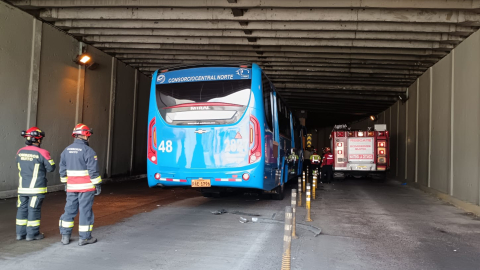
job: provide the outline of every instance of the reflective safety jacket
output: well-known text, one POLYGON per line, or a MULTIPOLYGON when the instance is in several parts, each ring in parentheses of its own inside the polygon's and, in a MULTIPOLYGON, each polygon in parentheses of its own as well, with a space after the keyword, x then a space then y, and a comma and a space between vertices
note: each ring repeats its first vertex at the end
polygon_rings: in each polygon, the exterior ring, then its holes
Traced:
POLYGON ((320 164, 321 157, 318 155, 315 154, 311 156, 310 157, 311 164, 320 164))
POLYGON ((291 154, 288 158, 289 161, 292 162, 296 162, 298 159, 298 155, 295 154, 291 154))
POLYGON ((75 139, 74 143, 67 147, 61 154, 60 171, 61 182, 67 183, 67 192, 84 192, 95 191, 95 185, 100 184, 102 180, 98 169, 97 156, 94 150, 88 146, 88 142, 80 139, 75 139))
POLYGON ((332 153, 330 152, 326 152, 324 156, 322 162, 322 166, 329 165, 333 165, 334 161, 334 157, 332 153))
POLYGON ((53 172, 55 169, 55 164, 48 151, 37 146, 33 145, 21 148, 17 153, 16 158, 19 171, 19 180, 18 195, 35 195, 47 193, 47 185, 46 172, 53 172))

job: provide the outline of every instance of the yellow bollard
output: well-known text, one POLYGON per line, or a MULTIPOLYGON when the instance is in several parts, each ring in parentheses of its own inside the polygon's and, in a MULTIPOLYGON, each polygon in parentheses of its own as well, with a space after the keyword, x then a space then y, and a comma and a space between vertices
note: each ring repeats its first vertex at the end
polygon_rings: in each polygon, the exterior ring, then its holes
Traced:
POLYGON ((282 258, 282 265, 281 270, 290 270, 291 268, 291 250, 292 228, 292 219, 293 215, 292 213, 292 209, 290 206, 286 206, 285 213, 285 217, 284 238, 284 242, 282 258))
POLYGON ((317 177, 315 174, 313 177, 312 192, 313 198, 315 201, 316 197, 316 189, 317 177))
POLYGON ((304 171, 303 174, 303 185, 302 192, 305 192, 305 186, 306 176, 304 171))
POLYGON ((311 187, 310 189, 310 184, 307 184, 306 201, 306 207, 307 211, 306 220, 307 222, 311 222, 312 221, 311 216, 311 210, 310 199, 311 195, 310 193, 311 187))
POLYGON ((298 206, 301 206, 302 204, 302 195, 301 197, 302 191, 302 181, 301 177, 298 177, 298 206))
POLYGON ((297 191, 294 189, 292 189, 291 199, 292 215, 293 215, 292 220, 292 237, 293 239, 297 239, 298 238, 296 235, 296 215, 297 195, 297 191))

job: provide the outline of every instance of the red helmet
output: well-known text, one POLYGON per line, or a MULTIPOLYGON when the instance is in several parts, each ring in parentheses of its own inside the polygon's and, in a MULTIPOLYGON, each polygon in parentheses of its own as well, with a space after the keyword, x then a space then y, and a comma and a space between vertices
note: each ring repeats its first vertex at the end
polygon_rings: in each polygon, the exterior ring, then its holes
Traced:
POLYGON ((32 127, 26 131, 22 131, 21 134, 21 136, 27 139, 27 141, 33 142, 37 142, 38 140, 44 138, 46 134, 37 127, 32 127))
POLYGON ((26 131, 22 131, 20 135, 26 138, 27 137, 31 137, 36 139, 40 139, 44 137, 45 137, 45 133, 42 131, 37 127, 32 127, 26 131))
POLYGON ((325 152, 330 152, 331 151, 330 147, 325 147, 325 152))
POLYGON ((74 127, 72 134, 72 137, 76 137, 78 135, 83 135, 89 137, 93 134, 93 130, 88 127, 87 125, 80 123, 74 127))

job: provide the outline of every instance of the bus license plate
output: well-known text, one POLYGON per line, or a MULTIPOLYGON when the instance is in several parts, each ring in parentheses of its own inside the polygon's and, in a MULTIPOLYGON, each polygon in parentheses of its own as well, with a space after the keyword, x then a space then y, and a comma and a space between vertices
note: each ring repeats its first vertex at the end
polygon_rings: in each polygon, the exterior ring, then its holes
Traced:
POLYGON ((211 183, 209 179, 194 179, 196 180, 192 180, 191 185, 193 187, 211 187, 211 183))
POLYGON ((368 169, 367 168, 367 166, 357 166, 357 169, 362 170, 368 169))

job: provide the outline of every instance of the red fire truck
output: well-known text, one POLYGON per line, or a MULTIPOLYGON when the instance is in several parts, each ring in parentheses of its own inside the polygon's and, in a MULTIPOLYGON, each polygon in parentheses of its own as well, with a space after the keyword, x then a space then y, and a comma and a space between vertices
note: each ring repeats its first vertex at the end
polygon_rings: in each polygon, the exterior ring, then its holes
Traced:
POLYGON ((334 155, 334 162, 333 169, 335 178, 344 178, 348 176, 359 177, 365 176, 384 180, 386 176, 386 172, 390 167, 390 155, 389 157, 390 142, 389 133, 386 128, 386 124, 375 124, 373 131, 370 127, 368 130, 352 130, 345 125, 336 125, 333 130, 330 136, 330 141, 332 152, 334 155))

